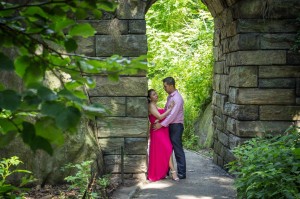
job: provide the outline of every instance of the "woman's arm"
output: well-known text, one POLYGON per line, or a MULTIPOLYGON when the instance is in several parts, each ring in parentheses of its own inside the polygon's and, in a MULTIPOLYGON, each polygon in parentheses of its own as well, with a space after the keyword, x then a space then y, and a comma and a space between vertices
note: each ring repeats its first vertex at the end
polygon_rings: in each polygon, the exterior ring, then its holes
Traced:
POLYGON ((165 118, 171 111, 174 106, 174 103, 171 104, 166 111, 162 114, 161 115, 157 109, 157 108, 154 104, 150 103, 149 106, 149 112, 153 115, 159 120, 161 120, 165 118))

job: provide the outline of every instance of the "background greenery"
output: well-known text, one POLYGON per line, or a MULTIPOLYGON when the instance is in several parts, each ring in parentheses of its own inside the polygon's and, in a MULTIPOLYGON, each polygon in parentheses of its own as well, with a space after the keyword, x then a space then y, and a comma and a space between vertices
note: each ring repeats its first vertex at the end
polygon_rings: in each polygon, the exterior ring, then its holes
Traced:
POLYGON ((158 1, 151 7, 146 16, 147 26, 149 66, 148 68, 149 88, 154 88, 159 93, 160 101, 159 106, 163 107, 167 96, 162 87, 162 78, 169 76, 173 76, 176 81, 176 86, 183 96, 185 103, 185 129, 183 138, 185 147, 192 149, 197 148, 197 138, 194 133, 194 124, 200 113, 211 100, 212 90, 212 80, 213 58, 212 52, 213 28, 213 18, 203 3, 199 0, 167 0, 163 1, 158 1))

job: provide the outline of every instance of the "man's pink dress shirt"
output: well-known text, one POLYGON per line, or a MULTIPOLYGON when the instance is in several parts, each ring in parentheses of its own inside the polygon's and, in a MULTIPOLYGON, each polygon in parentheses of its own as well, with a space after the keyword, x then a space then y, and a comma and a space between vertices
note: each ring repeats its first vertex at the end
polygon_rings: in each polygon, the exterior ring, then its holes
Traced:
POLYGON ((176 90, 168 96, 166 106, 165 104, 165 109, 166 109, 173 100, 175 103, 175 105, 172 110, 170 114, 166 117, 164 121, 161 122, 161 125, 165 127, 169 126, 169 124, 176 123, 184 123, 184 117, 183 106, 184 102, 182 97, 178 90, 176 90))

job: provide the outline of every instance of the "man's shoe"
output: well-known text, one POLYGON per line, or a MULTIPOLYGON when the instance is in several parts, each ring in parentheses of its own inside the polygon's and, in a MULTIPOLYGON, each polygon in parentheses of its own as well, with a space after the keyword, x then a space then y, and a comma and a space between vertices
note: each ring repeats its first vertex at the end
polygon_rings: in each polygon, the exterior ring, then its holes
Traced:
POLYGON ((178 174, 178 178, 181 179, 186 179, 186 177, 187 176, 183 175, 178 174))

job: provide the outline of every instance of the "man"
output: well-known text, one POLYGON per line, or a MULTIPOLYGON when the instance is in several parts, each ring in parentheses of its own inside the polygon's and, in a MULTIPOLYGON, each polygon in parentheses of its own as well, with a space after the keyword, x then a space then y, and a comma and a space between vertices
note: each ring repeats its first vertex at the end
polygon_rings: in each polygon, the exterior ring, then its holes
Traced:
POLYGON ((158 129, 162 127, 162 126, 167 127, 169 127, 170 138, 172 143, 175 156, 177 164, 177 168, 178 176, 181 180, 186 178, 186 161, 182 143, 182 137, 184 128, 183 124, 184 120, 184 116, 183 107, 184 102, 182 97, 178 91, 175 87, 175 81, 173 77, 168 77, 164 79, 163 78, 163 83, 164 89, 169 95, 167 99, 167 104, 166 102, 165 109, 166 109, 173 100, 175 104, 170 114, 165 118, 165 120, 160 123, 156 123, 153 128, 158 129))

